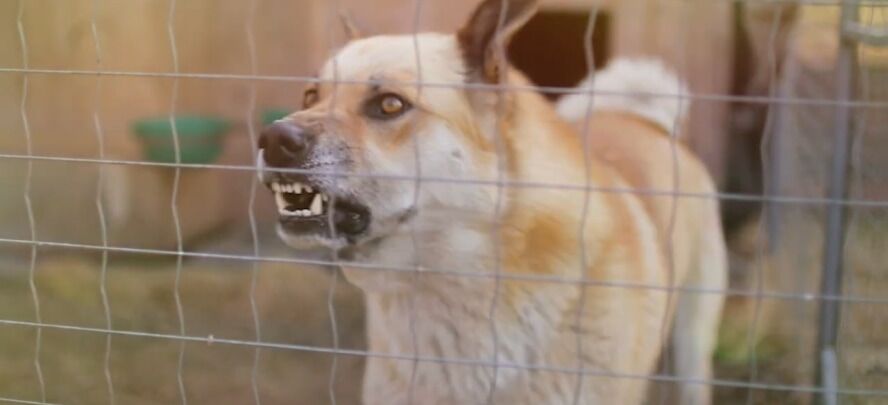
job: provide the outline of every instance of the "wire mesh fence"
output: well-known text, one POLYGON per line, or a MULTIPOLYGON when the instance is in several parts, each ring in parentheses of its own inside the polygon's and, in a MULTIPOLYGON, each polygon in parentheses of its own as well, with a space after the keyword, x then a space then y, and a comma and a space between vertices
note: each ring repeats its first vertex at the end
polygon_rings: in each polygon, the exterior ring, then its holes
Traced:
MULTIPOLYGON (((692 94, 647 94, 692 105, 692 120, 709 112, 696 106, 755 106, 759 122, 758 162, 763 165, 761 192, 723 189, 716 193, 550 182, 509 179, 502 168, 494 179, 457 178, 418 171, 411 175, 333 170, 276 169, 284 173, 413 184, 415 200, 425 186, 446 185, 496 188, 496 216, 508 190, 521 189, 706 200, 747 205, 756 215, 731 237, 733 283, 726 289, 504 272, 495 248, 496 271, 458 271, 426 265, 387 264, 340 255, 298 253, 282 245, 275 234, 276 212, 258 176, 257 147, 265 106, 296 110, 304 87, 329 83, 312 75, 328 51, 341 45, 338 14, 349 7, 414 37, 429 26, 440 30, 463 17, 458 6, 419 0, 372 5, 254 0, 213 10, 208 3, 171 0, 162 4, 114 4, 100 0, 73 2, 51 12, 49 3, 24 0, 4 3, 0 37, 11 51, 0 52, 0 79, 2 116, 0 234, 0 402, 35 404, 102 403, 359 403, 366 359, 402 360, 415 371, 424 363, 494 370, 488 403, 493 403, 499 377, 516 370, 646 382, 667 389, 655 400, 668 401, 668 387, 683 383, 712 386, 717 403, 881 403, 888 400, 885 313, 888 289, 883 249, 886 237, 885 131, 884 24, 888 24, 888 6, 878 1, 718 1, 702 7, 695 2, 543 2, 543 9, 580 13, 586 23, 580 53, 590 73, 605 63, 594 59, 596 24, 606 14, 620 27, 620 7, 630 16, 662 13, 672 61, 680 72, 714 80, 718 74, 696 70, 700 59, 730 58, 730 54, 710 55, 684 24, 724 25, 745 11, 758 20, 761 53, 754 73, 767 84, 751 91, 697 90, 691 75, 692 94), (495 284, 489 310, 490 334, 495 348, 499 339, 495 321, 501 283, 516 282, 722 296, 728 298, 713 378, 691 379, 674 376, 666 366, 651 374, 622 373, 588 367, 519 362, 498 358, 445 357, 413 351, 393 353, 368 348, 363 302, 358 290, 341 280, 340 267, 376 274, 429 274, 495 284), (210 161, 185 159, 190 148, 177 120, 198 108, 236 120, 223 159, 210 161), (172 162, 138 157, 138 146, 125 137, 132 119, 154 113, 171 128, 172 162), (870 36, 847 35, 849 24, 848 20, 870 36), (220 21, 196 22, 197 16, 215 12, 220 21), (389 18, 372 8, 395 6, 389 18), (157 60, 129 62, 142 52, 157 60), (303 35, 300 43, 281 35, 303 35), (802 25, 803 14, 815 23, 802 25)), ((443 88, 509 93, 540 92, 557 97, 585 92, 582 88, 437 82, 421 77, 405 84, 423 93, 443 88)), ((730 136, 728 111, 715 134, 693 132, 692 144, 705 155, 706 139, 730 136)), ((703 156, 717 174, 732 150, 703 156)), ((410 314, 413 333, 429 320, 410 314)), ((412 380, 410 403, 424 403, 412 380)), ((335 86, 373 84, 336 78, 335 86)), ((584 206, 581 224, 596 214, 584 206)), ((418 43, 413 56, 421 64, 418 43)))

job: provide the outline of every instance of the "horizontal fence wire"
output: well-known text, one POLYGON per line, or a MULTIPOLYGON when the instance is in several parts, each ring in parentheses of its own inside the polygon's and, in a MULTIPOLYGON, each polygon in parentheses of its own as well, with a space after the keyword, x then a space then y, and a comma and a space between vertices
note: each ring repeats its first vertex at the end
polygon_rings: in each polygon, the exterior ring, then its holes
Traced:
MULTIPOLYGON (((839 200, 822 197, 778 196, 732 193, 705 193, 629 187, 587 187, 582 184, 568 184, 507 180, 490 180, 442 177, 425 175, 418 179, 427 183, 439 183, 497 187, 558 190, 587 191, 616 194, 632 194, 640 196, 712 199, 724 201, 761 202, 796 205, 825 205, 836 204, 850 207, 867 208, 888 208, 888 200, 870 199, 845 199, 839 200)), ((196 169, 207 169, 257 172, 257 167, 245 165, 170 163, 135 160, 104 159, 0 153, 0 159, 91 164, 107 164, 112 165, 196 169)), ((265 171, 286 174, 310 174, 321 177, 346 178, 366 178, 382 180, 415 182, 417 177, 409 175, 398 175, 362 172, 353 172, 331 171, 309 169, 273 168, 265 171)))
MULTIPOLYGON (((113 335, 201 343, 212 345, 218 344, 256 348, 289 350, 322 354, 341 355, 396 360, 410 362, 417 361, 421 363, 444 364, 479 367, 494 367, 558 373, 591 377, 642 380, 653 382, 682 383, 730 388, 746 388, 767 391, 782 391, 804 393, 824 393, 825 389, 813 386, 765 383, 749 383, 743 381, 676 377, 667 375, 645 375, 599 371, 588 368, 579 369, 568 367, 559 367, 535 364, 516 363, 505 361, 494 362, 474 359, 421 356, 405 354, 380 353, 354 349, 337 349, 297 344, 262 342, 223 338, 212 336, 205 337, 147 332, 129 331, 118 329, 111 330, 100 328, 24 321, 0 320, 1 325, 51 329, 64 331, 113 335)), ((833 392, 843 395, 878 397, 888 397, 888 390, 848 389, 838 389, 833 392)))
MULTIPOLYGON (((253 241, 253 253, 248 255, 197 252, 184 250, 177 214, 176 215, 178 250, 149 249, 113 246, 108 244, 103 216, 103 244, 97 245, 38 240, 35 234, 32 239, 0 238, 0 244, 36 248, 41 247, 99 252, 103 254, 102 287, 106 324, 103 328, 47 323, 39 318, 35 321, 0 319, 0 325, 107 335, 105 369, 109 389, 113 395, 109 363, 111 336, 146 338, 179 342, 182 346, 177 373, 182 403, 187 401, 182 380, 185 342, 248 347, 256 350, 251 377, 256 403, 260 403, 257 379, 260 349, 287 350, 324 354, 388 359, 419 363, 432 363, 553 372, 602 378, 615 378, 670 383, 704 384, 717 387, 816 394, 827 393, 827 388, 805 385, 795 385, 721 379, 691 379, 666 375, 642 375, 597 371, 584 366, 579 368, 516 363, 506 361, 422 356, 418 353, 395 354, 340 348, 337 341, 334 348, 262 341, 255 299, 256 276, 259 263, 278 263, 333 267, 346 267, 363 271, 379 271, 454 277, 519 281, 718 295, 787 301, 822 301, 852 304, 888 304, 888 298, 756 290, 699 288, 680 286, 666 286, 624 282, 604 282, 585 277, 571 278, 547 275, 448 271, 420 266, 390 266, 341 260, 324 260, 260 255, 252 197, 249 210, 253 241), (178 281, 183 271, 181 260, 186 258, 251 262, 253 275, 250 297, 256 340, 247 340, 194 336, 186 333, 183 311, 179 296, 178 281), (107 255, 112 253, 153 255, 178 258, 175 293, 180 333, 171 334, 126 330, 112 327, 103 274, 107 271, 107 255)), ((560 184, 516 181, 499 178, 494 180, 340 172, 274 168, 275 172, 335 177, 358 177, 395 181, 453 184, 507 188, 532 188, 678 198, 690 198, 808 206, 838 205, 850 208, 888 208, 888 201, 871 199, 837 199, 814 197, 740 194, 736 193, 701 193, 621 187, 596 187, 585 184, 560 184)), ((96 69, 55 69, 24 67, 0 67, 0 74, 32 76, 36 75, 105 77, 239 81, 256 82, 286 82, 312 84, 366 84, 370 82, 345 80, 327 81, 310 76, 266 75, 256 74, 255 52, 251 33, 255 4, 251 9, 247 34, 250 38, 251 74, 126 71, 112 71, 96 69)), ((815 99, 798 97, 729 95, 725 94, 673 94, 640 92, 636 94, 657 98, 679 99, 683 102, 711 102, 806 106, 835 108, 888 109, 888 101, 815 99)), ((169 168, 179 172, 186 169, 204 169, 249 172, 257 172, 257 166, 243 165, 167 163, 105 158, 104 146, 99 158, 39 155, 32 152, 23 154, 0 153, 0 159, 29 162, 41 162, 169 168)), ((529 91, 563 95, 589 93, 582 89, 545 86, 526 86, 461 83, 437 83, 420 80, 397 84, 426 88, 516 92, 529 91)), ((843 3, 839 0, 742 0, 746 3, 795 4, 818 6, 837 6, 843 3)), ((888 398, 887 390, 830 388, 828 392, 865 397, 888 398)), ((0 396, 0 403, 52 405, 52 402, 22 400, 0 396)), ((176 55, 172 8, 168 26, 174 60, 176 55)), ((103 137, 97 109, 95 126, 100 145, 103 137)), ((884 6, 883 1, 859 1, 860 6, 884 6)), ((595 91, 598 96, 625 96, 622 92, 595 91)), ((255 87, 251 90, 250 113, 255 109, 255 87)), ((170 207, 177 213, 175 188, 170 207)), ((250 121, 250 140, 256 137, 250 121)), ((26 194, 30 195, 31 181, 29 177, 26 194)), ((98 208, 102 216, 101 200, 97 197, 98 208)), ((98 51, 98 35, 93 31, 94 36, 98 51)), ((332 289, 328 304, 332 310, 332 289)), ((331 374, 331 397, 333 389, 333 378, 331 374)), ((258 187, 254 179, 253 192, 258 187)))
POLYGON ((858 6, 870 7, 881 6, 885 5, 884 0, 719 0, 734 3, 757 4, 788 4, 810 6, 826 6, 837 7, 848 1, 855 1, 858 6))
POLYGON ((219 260, 248 261, 334 267, 344 267, 360 270, 426 274, 430 275, 484 279, 498 278, 504 280, 576 285, 580 284, 592 287, 639 289, 669 292, 669 291, 702 294, 714 294, 730 296, 764 298, 788 301, 814 301, 819 300, 863 304, 888 304, 888 298, 864 297, 857 297, 841 295, 830 296, 811 293, 754 292, 736 289, 715 289, 695 287, 672 287, 639 283, 617 282, 607 282, 585 278, 571 278, 541 275, 505 273, 498 276, 491 273, 471 272, 459 272, 435 269, 421 266, 402 266, 382 265, 342 260, 337 261, 263 256, 165 250, 93 245, 61 242, 23 240, 19 239, 0 238, 0 244, 6 244, 92 251, 105 251, 124 254, 140 254, 173 257, 181 256, 186 258, 219 260))
MULTIPOLYGON (((35 75, 73 75, 130 77, 174 79, 190 79, 289 82, 309 84, 334 84, 333 81, 310 76, 255 75, 245 74, 211 73, 117 71, 80 69, 53 69, 0 67, 0 73, 11 73, 35 75)), ((856 100, 844 101, 828 99, 817 99, 798 97, 777 97, 698 93, 688 94, 681 94, 640 91, 630 94, 655 98, 680 99, 694 101, 721 102, 758 104, 776 104, 825 107, 846 106, 857 108, 888 108, 888 101, 872 101, 856 100)), ((420 82, 408 81, 399 81, 391 83, 404 86, 430 88, 443 88, 499 92, 539 92, 558 95, 588 94, 588 90, 572 87, 534 86, 530 85, 507 85, 476 83, 449 83, 429 81, 420 82)), ((338 79, 335 84, 364 85, 375 83, 364 80, 354 80, 338 79)), ((605 96, 626 96, 625 92, 602 90, 596 90, 594 94, 605 96)))
POLYGON ((35 405, 60 405, 62 404, 48 402, 38 401, 26 400, 11 398, 4 397, 0 397, 0 404, 5 403, 12 404, 35 405))

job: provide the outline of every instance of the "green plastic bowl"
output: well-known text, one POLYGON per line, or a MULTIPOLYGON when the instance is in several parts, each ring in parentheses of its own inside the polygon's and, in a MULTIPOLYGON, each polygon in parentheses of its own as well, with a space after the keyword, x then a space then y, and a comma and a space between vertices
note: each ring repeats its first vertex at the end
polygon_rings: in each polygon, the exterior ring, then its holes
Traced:
POLYGON ((292 111, 281 109, 270 109, 263 111, 262 117, 262 122, 264 126, 270 125, 276 121, 280 119, 284 118, 292 113, 292 111))
MULTIPOLYGON (((185 164, 208 164, 216 161, 221 154, 223 149, 222 139, 231 126, 226 120, 212 117, 190 116, 181 116, 174 119, 176 131, 179 142, 179 162, 185 164)), ((176 159, 173 126, 169 117, 140 120, 133 125, 134 132, 141 141, 144 148, 144 157, 150 161, 164 163, 177 163, 176 159)))

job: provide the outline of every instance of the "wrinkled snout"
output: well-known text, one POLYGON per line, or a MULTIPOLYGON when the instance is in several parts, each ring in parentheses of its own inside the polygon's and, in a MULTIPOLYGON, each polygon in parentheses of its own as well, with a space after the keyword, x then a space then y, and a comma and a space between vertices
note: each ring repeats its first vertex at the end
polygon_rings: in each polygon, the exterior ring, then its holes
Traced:
POLYGON ((281 120, 265 128, 262 132, 259 139, 259 149, 264 151, 265 162, 269 167, 290 168, 297 168, 305 165, 313 148, 316 146, 317 136, 311 133, 307 129, 289 121, 281 120))

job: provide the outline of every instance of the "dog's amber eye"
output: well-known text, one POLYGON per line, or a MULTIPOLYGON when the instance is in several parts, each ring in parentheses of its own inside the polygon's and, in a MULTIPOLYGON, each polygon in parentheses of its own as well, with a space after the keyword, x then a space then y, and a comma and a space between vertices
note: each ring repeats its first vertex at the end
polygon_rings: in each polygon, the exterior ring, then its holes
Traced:
POLYGON ((404 108, 404 104, 401 99, 396 97, 391 96, 383 99, 381 104, 381 108, 384 113, 389 114, 395 114, 399 112, 404 108))
POLYGON ((310 108, 316 104, 319 100, 318 90, 314 89, 308 89, 304 94, 303 104, 303 108, 306 109, 310 108))
POLYGON ((397 94, 389 93, 371 98, 366 104, 364 109, 367 116, 376 119, 384 120, 397 118, 410 109, 411 105, 403 98, 397 94))

